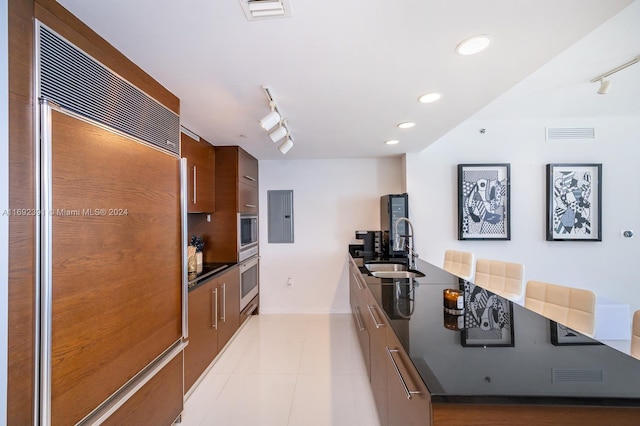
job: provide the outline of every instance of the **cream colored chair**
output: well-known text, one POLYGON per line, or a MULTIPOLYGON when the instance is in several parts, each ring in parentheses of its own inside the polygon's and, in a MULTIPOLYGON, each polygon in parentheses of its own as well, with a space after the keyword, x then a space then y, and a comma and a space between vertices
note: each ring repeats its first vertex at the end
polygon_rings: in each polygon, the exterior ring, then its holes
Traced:
POLYGON ((513 301, 519 301, 522 297, 524 286, 524 265, 520 264, 494 260, 478 259, 476 265, 474 283, 496 294, 513 301))
POLYGON ((465 280, 471 280, 474 272, 474 260, 475 256, 474 253, 452 250, 446 250, 445 253, 444 264, 443 269, 465 280))
POLYGON ((538 313, 550 319, 573 329, 590 337, 594 337, 595 329, 595 319, 596 297, 595 293, 588 290, 535 281, 528 281, 526 286, 525 299, 525 307, 538 313))
POLYGON ((631 347, 630 354, 636 358, 640 359, 640 310, 634 311, 632 327, 631 347))

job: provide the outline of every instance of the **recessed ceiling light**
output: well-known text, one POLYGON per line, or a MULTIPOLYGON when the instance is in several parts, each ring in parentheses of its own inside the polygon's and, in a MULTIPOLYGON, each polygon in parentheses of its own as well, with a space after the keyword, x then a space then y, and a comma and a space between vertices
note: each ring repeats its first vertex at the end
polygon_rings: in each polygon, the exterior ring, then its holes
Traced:
POLYGON ((413 122, 402 122, 397 125, 398 128, 405 129, 414 127, 417 124, 413 122))
POLYGON ((472 55, 480 52, 487 48, 490 44, 492 40, 490 36, 486 35, 478 35, 469 38, 461 42, 456 48, 456 52, 461 55, 472 55))
POLYGON ((441 97, 442 96, 438 93, 430 93, 421 96, 418 98, 419 102, 424 103, 429 103, 434 102, 440 99, 441 97))
POLYGON ((388 140, 384 142, 386 143, 384 144, 391 145, 395 145, 399 143, 399 141, 397 140, 388 140))

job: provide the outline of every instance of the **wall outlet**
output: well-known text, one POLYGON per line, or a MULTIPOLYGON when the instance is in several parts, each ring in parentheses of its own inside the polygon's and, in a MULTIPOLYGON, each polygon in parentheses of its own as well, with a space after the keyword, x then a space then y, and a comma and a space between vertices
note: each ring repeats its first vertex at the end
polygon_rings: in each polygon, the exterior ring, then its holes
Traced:
POLYGON ((292 287, 293 285, 292 279, 290 276, 287 280, 287 285, 288 287, 292 287))

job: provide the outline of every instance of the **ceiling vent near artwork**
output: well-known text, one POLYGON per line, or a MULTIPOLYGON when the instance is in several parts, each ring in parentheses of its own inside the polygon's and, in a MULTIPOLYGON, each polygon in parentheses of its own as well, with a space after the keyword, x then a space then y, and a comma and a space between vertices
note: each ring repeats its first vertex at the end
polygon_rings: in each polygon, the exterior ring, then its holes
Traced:
POLYGON ((256 20, 287 17, 292 17, 292 12, 289 0, 239 0, 247 19, 251 21, 256 20))
POLYGON ((546 127, 546 141, 563 140, 591 140, 595 139, 595 128, 591 127, 562 127, 558 128, 550 127, 546 127))
POLYGON ((600 383, 604 382, 604 370, 600 369, 558 368, 552 368, 552 383, 565 383, 569 382, 573 383, 577 382, 582 383, 600 383))

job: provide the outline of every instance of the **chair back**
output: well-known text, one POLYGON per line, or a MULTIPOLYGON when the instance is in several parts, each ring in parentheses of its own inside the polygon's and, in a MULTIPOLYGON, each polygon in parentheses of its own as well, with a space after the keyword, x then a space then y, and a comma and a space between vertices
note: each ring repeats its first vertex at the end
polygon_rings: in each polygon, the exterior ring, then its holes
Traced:
POLYGON ((595 293, 589 290, 582 289, 531 280, 527 282, 525 294, 525 307, 538 313, 550 319, 573 329, 592 338, 595 332, 595 319, 596 297, 595 293))
POLYGON ((466 280, 471 280, 474 272, 474 260, 475 256, 474 253, 454 250, 446 250, 445 253, 444 264, 443 269, 466 280))
POLYGON ((511 300, 519 300, 522 296, 524 285, 524 265, 520 264, 494 260, 482 259, 478 259, 476 263, 474 283, 489 290, 494 293, 511 300))
POLYGON ((633 319, 632 328, 631 349, 631 355, 639 359, 640 359, 640 309, 634 312, 633 319))

